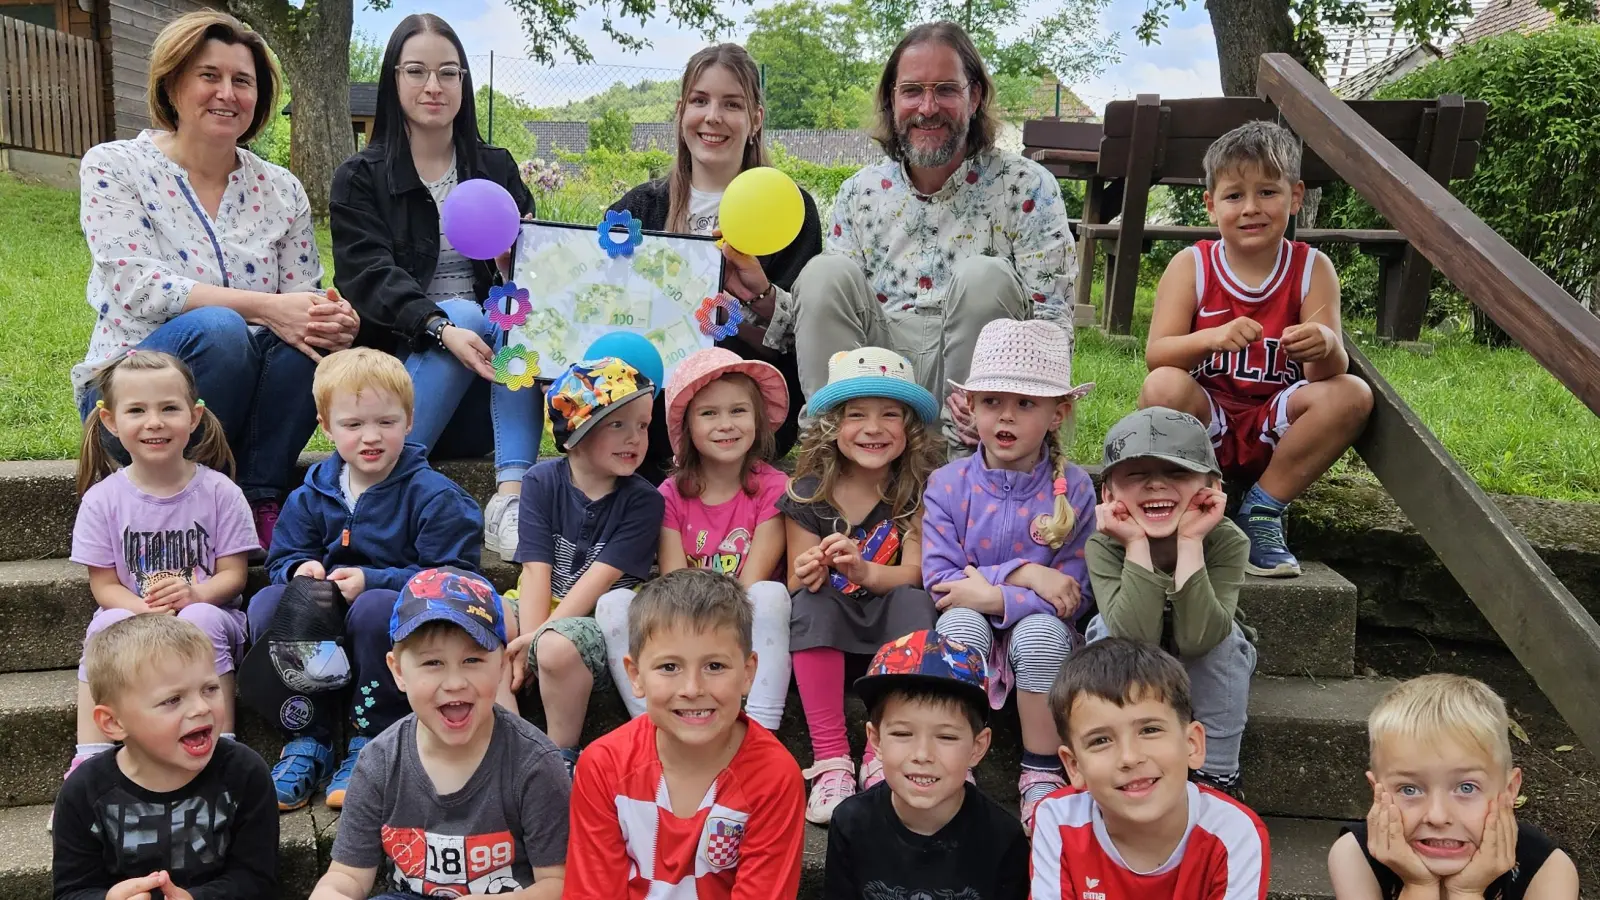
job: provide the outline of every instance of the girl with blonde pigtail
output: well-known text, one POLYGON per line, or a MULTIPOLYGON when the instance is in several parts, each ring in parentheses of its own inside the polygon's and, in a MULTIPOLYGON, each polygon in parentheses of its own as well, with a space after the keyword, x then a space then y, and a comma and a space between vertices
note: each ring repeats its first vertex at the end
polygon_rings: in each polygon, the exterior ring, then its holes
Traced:
POLYGON ((952 386, 966 393, 981 443, 976 453, 932 473, 924 500, 922 579, 937 599, 939 634, 981 650, 989 659, 991 704, 998 709, 1015 686, 1024 749, 1019 786, 1022 819, 1027 829, 1036 803, 1066 783, 1057 751, 1060 744, 1047 698, 1058 670, 1079 639, 1074 624, 1092 604, 1084 550, 1095 524, 1095 493, 1088 473, 1065 458, 1058 432, 1092 384, 1073 386, 1070 379, 1072 335, 1051 321, 1003 319, 986 324, 978 337, 969 381, 952 386))

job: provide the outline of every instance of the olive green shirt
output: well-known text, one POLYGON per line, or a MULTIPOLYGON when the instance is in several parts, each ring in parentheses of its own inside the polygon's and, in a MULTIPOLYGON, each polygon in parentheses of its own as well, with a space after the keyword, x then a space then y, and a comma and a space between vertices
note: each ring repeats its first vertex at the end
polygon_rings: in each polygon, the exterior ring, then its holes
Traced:
POLYGON ((1206 654, 1229 635, 1234 623, 1249 550, 1249 539, 1233 521, 1224 518, 1203 541, 1204 568, 1194 574, 1176 591, 1171 573, 1153 571, 1127 561, 1124 545, 1105 533, 1096 533, 1089 539, 1085 553, 1099 614, 1112 635, 1162 644, 1166 606, 1171 603, 1173 624, 1170 638, 1178 656, 1189 659, 1206 654))

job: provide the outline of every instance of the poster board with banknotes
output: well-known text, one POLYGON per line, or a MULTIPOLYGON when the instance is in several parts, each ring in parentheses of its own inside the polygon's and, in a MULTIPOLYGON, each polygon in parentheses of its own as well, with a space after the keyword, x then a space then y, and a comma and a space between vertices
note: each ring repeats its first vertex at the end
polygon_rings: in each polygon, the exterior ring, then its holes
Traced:
POLYGON ((521 347, 529 368, 536 368, 539 378, 550 379, 579 357, 594 340, 611 331, 626 330, 642 334, 659 349, 667 375, 693 351, 714 345, 697 320, 695 313, 721 290, 723 256, 716 242, 708 238, 640 231, 637 220, 628 222, 612 214, 599 227, 540 222, 524 223, 514 251, 511 281, 529 297, 525 320, 506 329, 506 347, 521 347))

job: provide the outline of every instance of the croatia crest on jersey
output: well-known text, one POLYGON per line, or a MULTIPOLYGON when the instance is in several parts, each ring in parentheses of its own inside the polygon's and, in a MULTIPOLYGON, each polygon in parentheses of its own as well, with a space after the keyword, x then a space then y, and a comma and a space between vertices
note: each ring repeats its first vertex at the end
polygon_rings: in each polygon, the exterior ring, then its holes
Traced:
POLYGON ((740 847, 746 826, 745 821, 717 816, 708 819, 705 827, 702 860, 711 871, 723 871, 735 867, 738 863, 740 855, 740 847))

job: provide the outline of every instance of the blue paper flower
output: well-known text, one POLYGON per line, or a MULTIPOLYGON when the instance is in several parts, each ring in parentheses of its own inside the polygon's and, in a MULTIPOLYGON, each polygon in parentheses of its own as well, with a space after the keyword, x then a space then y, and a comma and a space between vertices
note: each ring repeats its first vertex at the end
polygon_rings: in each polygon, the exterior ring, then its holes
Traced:
POLYGON ((643 243, 642 221, 635 219, 629 211, 608 210, 603 221, 596 226, 598 244, 612 260, 619 256, 631 257, 636 247, 643 243), (612 231, 617 228, 627 228, 627 236, 620 240, 612 231))

